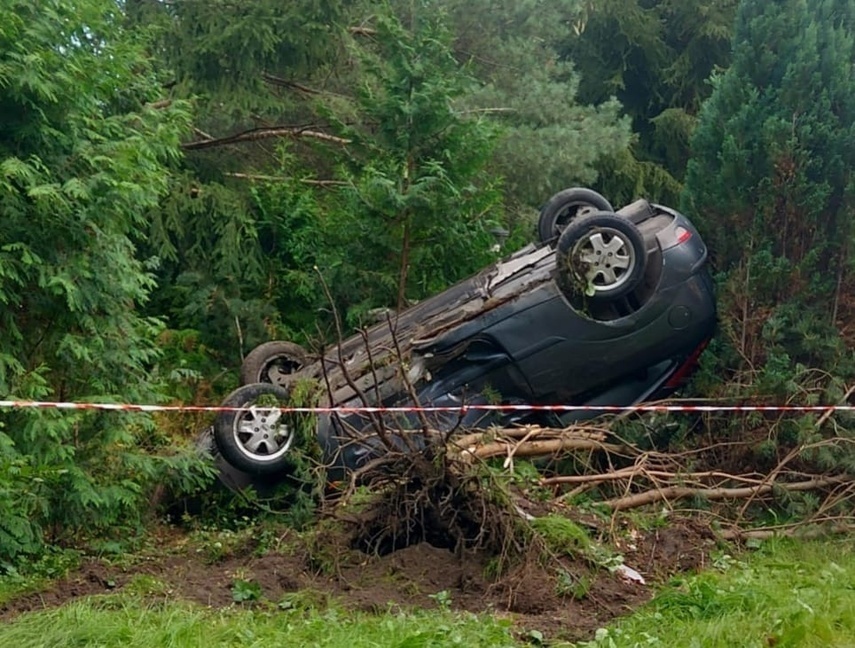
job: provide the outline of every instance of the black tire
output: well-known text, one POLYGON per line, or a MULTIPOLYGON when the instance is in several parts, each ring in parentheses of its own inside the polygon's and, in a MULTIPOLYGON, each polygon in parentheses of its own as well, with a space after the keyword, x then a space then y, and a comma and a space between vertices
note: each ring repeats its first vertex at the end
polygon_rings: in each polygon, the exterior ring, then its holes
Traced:
POLYGON ((613 208, 607 199, 600 194, 590 189, 584 188, 568 188, 554 195, 541 210, 538 222, 538 234, 540 242, 556 242, 567 225, 577 218, 591 212, 614 212, 613 208))
POLYGON ((294 343, 282 341, 271 341, 260 345, 255 348, 245 357, 240 370, 240 381, 242 385, 257 383, 270 383, 283 387, 287 387, 290 381, 290 376, 306 366, 308 354, 302 347, 294 343))
POLYGON ((266 408, 289 405, 290 395, 287 389, 268 383, 257 383, 240 387, 231 393, 222 404, 223 407, 237 409, 219 413, 214 422, 214 437, 217 448, 225 460, 240 471, 253 475, 264 475, 278 473, 288 469, 290 462, 289 454, 297 438, 297 424, 299 415, 272 411, 266 408))
POLYGON ((274 496, 282 480, 273 475, 254 475, 240 470, 225 460, 217 447, 214 437, 214 427, 210 426, 202 431, 197 437, 195 444, 198 453, 211 459, 219 481, 224 486, 233 492, 238 493, 251 489, 259 496, 265 498, 274 496))
POLYGON ((556 258, 558 268, 557 279, 559 285, 568 297, 575 298, 583 295, 594 301, 610 301, 624 296, 633 291, 644 275, 647 262, 647 250, 642 234, 632 222, 612 213, 596 212, 572 221, 562 233, 557 245, 556 258))

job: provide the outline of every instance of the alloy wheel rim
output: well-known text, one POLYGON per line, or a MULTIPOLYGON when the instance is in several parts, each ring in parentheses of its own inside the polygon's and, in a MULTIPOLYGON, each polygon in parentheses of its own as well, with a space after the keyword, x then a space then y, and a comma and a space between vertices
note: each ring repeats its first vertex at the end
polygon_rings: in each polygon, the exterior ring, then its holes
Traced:
POLYGON ((628 281, 635 263, 635 252, 631 243, 620 231, 610 228, 598 228, 587 235, 578 242, 574 250, 574 257, 585 267, 584 274, 585 278, 596 292, 612 291, 620 287, 628 281))

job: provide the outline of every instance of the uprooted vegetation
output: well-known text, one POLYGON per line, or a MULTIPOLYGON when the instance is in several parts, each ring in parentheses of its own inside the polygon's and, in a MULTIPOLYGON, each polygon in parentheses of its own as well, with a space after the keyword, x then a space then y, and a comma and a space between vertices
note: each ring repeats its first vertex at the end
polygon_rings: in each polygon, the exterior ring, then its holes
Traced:
MULTIPOLYGON (((556 428, 532 424, 471 430, 462 429, 463 401, 459 419, 420 410, 416 386, 411 382, 412 344, 387 316, 387 331, 357 337, 346 350, 340 345, 318 363, 320 375, 314 382, 296 374, 291 390, 291 406, 337 405, 342 388, 366 409, 361 418, 346 414, 331 414, 343 443, 368 448, 365 460, 336 485, 335 497, 323 497, 321 532, 312 537, 309 564, 335 574, 350 550, 381 557, 421 544, 484 560, 494 588, 516 591, 534 572, 543 589, 558 597, 586 597, 592 572, 623 572, 624 548, 636 542, 621 532, 628 515, 640 508, 648 530, 666 523, 668 517, 691 518, 718 540, 844 528, 849 522, 848 503, 851 493, 845 459, 849 452, 849 441, 833 410, 815 416, 796 412, 727 413, 733 434, 711 441, 698 430, 724 428, 716 413, 629 411, 556 428), (381 401, 378 373, 382 373, 384 388, 407 396, 408 413, 386 413, 373 409, 381 401), (382 336, 381 355, 375 348, 382 336)), ((299 474, 289 474, 291 485, 325 484, 335 468, 306 448, 294 465, 299 474)), ((822 391, 815 385, 812 402, 845 402, 851 393, 834 394, 833 385, 822 391)), ((642 575, 655 573, 650 564, 641 566, 642 575)))
MULTIPOLYGON (((457 551, 476 548, 496 558, 496 575, 530 559, 547 564, 557 557, 539 527, 543 518, 556 515, 578 520, 595 516, 615 530, 620 512, 642 509, 693 516, 712 528, 719 539, 761 538, 776 534, 818 533, 850 528, 852 444, 847 427, 849 412, 835 410, 834 404, 846 404, 855 388, 844 391, 836 381, 819 379, 809 373, 803 381, 792 381, 806 403, 826 403, 829 408, 815 413, 795 410, 747 411, 692 411, 690 402, 684 410, 653 405, 555 428, 532 425, 464 431, 452 424, 440 430, 422 413, 403 431, 380 414, 370 414, 370 423, 358 430, 344 424, 350 443, 365 443, 368 437, 378 438, 384 452, 356 471, 333 509, 346 509, 358 492, 362 500, 359 514, 348 518, 353 526, 353 545, 371 553, 384 554, 423 541, 457 551), (714 440, 701 431, 720 430, 725 433, 714 440)), ((394 375, 417 406, 419 401, 405 370, 408 358, 396 341, 398 371, 394 375)), ((348 384, 355 385, 343 361, 339 366, 348 384)), ((355 389, 366 406, 373 405, 368 396, 355 389)), ((600 533, 600 540, 615 541, 614 535, 600 533)))
POLYGON ((850 452, 852 439, 834 426, 822 433, 831 413, 818 417, 780 413, 774 423, 756 427, 755 438, 719 442, 670 452, 652 449, 648 444, 633 442, 611 431, 607 422, 571 426, 564 429, 528 427, 474 433, 451 439, 443 447, 431 447, 428 456, 394 458, 400 469, 376 479, 384 486, 375 491, 384 508, 398 512, 399 522, 388 529, 394 537, 394 528, 410 530, 428 509, 431 521, 446 520, 446 528, 457 529, 454 542, 474 541, 505 550, 513 529, 525 536, 526 508, 535 500, 540 509, 597 509, 603 516, 652 505, 661 510, 689 512, 716 520, 717 533, 723 538, 757 537, 774 533, 798 533, 801 528, 822 525, 838 528, 851 522, 849 511, 853 488, 851 478, 841 461, 850 452), (775 447, 769 431, 794 426, 813 426, 811 438, 792 447, 775 447), (522 488, 513 476, 515 461, 530 466, 536 461, 541 471, 522 488), (762 524, 774 515, 779 522, 775 525, 762 524), (465 529, 473 527, 479 534, 467 537, 465 529), (503 541, 488 540, 492 532, 503 541))

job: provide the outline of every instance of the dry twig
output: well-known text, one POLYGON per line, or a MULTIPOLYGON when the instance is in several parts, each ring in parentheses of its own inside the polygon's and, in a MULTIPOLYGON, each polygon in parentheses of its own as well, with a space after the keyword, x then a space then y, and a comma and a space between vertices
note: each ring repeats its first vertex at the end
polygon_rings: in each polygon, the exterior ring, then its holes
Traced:
POLYGON ((747 499, 752 500, 757 497, 771 493, 776 488, 788 491, 805 491, 821 489, 848 481, 848 477, 843 475, 792 483, 766 483, 756 486, 733 488, 697 488, 681 486, 670 486, 659 489, 646 491, 606 501, 602 503, 615 511, 634 508, 661 501, 667 501, 697 497, 702 497, 709 500, 736 499, 747 499))

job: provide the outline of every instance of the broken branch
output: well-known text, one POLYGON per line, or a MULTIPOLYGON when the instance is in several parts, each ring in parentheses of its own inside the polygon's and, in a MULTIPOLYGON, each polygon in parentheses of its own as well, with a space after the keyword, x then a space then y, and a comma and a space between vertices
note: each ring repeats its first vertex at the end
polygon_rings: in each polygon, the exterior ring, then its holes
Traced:
POLYGON ((510 449, 514 449, 513 456, 524 457, 547 456, 561 452, 575 450, 595 450, 617 452, 622 451, 623 447, 591 439, 581 438, 557 438, 559 439, 528 441, 514 446, 504 442, 493 442, 480 447, 471 447, 462 451, 460 455, 462 460, 467 461, 475 458, 484 459, 492 457, 508 455, 510 449))
POLYGON ((317 186, 344 186, 348 184, 347 182, 334 180, 318 180, 306 178, 296 178, 284 176, 277 176, 262 174, 255 174, 235 172, 226 172, 224 176, 241 179, 280 182, 293 181, 295 180, 301 183, 317 186))
POLYGON ((541 484, 545 486, 608 481, 615 481, 632 477, 647 476, 673 480, 684 479, 716 479, 737 481, 746 483, 763 484, 762 480, 742 475, 734 475, 717 471, 691 472, 683 473, 643 469, 633 466, 608 473, 593 475, 585 475, 559 476, 541 479, 541 484))
POLYGON ((323 92, 283 78, 266 72, 261 75, 264 81, 273 85, 293 89, 306 94, 315 95, 323 94, 323 92))
POLYGON ((789 483, 768 483, 751 487, 725 488, 699 488, 680 486, 670 486, 654 490, 650 490, 627 496, 606 501, 602 503, 615 511, 630 509, 665 500, 685 499, 695 497, 702 497, 709 500, 713 500, 754 498, 771 493, 776 488, 788 491, 805 491, 823 488, 848 481, 848 476, 835 476, 799 482, 789 483))
POLYGON ((354 35, 369 36, 374 36, 377 34, 377 30, 373 28, 358 26, 353 26, 348 28, 348 32, 354 35))
POLYGON ((221 138, 198 140, 181 144, 183 150, 200 150, 247 142, 251 142, 278 137, 313 138, 341 145, 349 144, 351 140, 338 137, 321 132, 312 130, 302 127, 274 127, 270 128, 257 128, 221 138))

